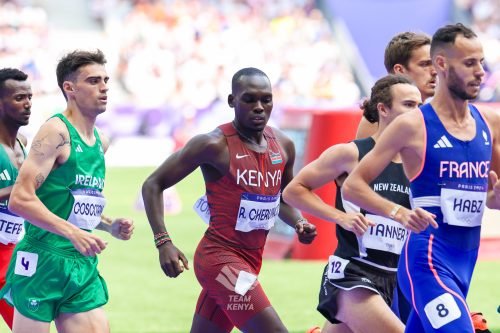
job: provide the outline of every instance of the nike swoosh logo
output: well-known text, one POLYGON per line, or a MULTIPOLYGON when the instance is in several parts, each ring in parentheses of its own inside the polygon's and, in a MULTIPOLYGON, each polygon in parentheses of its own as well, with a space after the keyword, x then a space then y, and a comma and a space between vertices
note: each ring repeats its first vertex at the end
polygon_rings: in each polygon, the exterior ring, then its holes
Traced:
POLYGON ((242 155, 236 154, 236 159, 240 159, 246 157, 250 156, 248 154, 242 155))

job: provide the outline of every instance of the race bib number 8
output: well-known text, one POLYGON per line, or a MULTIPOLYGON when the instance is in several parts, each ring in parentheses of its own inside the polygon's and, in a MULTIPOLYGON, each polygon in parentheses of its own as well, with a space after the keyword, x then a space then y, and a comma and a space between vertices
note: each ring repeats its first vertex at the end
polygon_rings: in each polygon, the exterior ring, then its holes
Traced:
POLYGON ((448 184, 441 189, 441 207, 444 218, 444 222, 450 225, 466 227, 475 227, 481 225, 483 213, 486 203, 487 192, 486 191, 486 185, 456 184, 448 184))
POLYGON ((452 295, 448 293, 446 293, 437 297, 425 305, 424 310, 428 319, 434 329, 438 329, 443 326, 457 319, 461 316, 461 311, 452 295))
POLYGON ((242 193, 235 229, 239 231, 246 232, 259 229, 269 230, 274 226, 275 220, 279 213, 280 203, 280 194, 276 195, 265 195, 246 193, 242 193))

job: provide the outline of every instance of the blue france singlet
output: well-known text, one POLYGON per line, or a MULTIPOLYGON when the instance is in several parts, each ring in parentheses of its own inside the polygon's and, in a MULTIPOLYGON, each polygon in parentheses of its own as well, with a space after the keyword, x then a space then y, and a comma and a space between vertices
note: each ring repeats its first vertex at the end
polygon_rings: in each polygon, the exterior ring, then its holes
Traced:
POLYGON ((432 233, 443 242, 450 246, 467 250, 478 249, 480 240, 480 229, 482 217, 485 208, 488 183, 488 174, 490 167, 492 141, 489 129, 483 118, 474 106, 469 104, 470 112, 476 123, 476 134, 471 141, 462 141, 450 135, 438 117, 430 103, 421 107, 426 129, 426 145, 425 158, 421 172, 411 181, 410 185, 413 208, 420 207, 436 215, 439 228, 435 229, 430 227, 422 233, 432 233))

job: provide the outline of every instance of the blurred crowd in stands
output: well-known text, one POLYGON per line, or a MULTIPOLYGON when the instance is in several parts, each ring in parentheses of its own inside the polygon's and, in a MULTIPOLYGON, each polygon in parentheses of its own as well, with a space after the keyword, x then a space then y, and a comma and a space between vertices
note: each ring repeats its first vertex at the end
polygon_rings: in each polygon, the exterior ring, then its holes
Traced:
MULTIPOLYGON (((171 136, 180 144, 195 133, 209 130, 222 121, 232 119, 232 111, 227 108, 226 98, 230 90, 231 75, 241 67, 253 66, 263 69, 272 80, 275 98, 275 122, 279 122, 280 111, 288 107, 327 107, 357 104, 361 96, 348 64, 327 22, 311 0, 268 1, 264 0, 90 0, 82 0, 88 8, 87 15, 92 17, 94 25, 85 36, 102 48, 108 58, 108 71, 112 79, 108 113, 102 117, 100 125, 105 126, 111 135, 143 135, 160 137, 171 136)), ((44 119, 64 104, 55 81, 54 64, 62 53, 62 41, 44 8, 35 6, 41 1, 19 0, 0 0, 0 67, 11 66, 21 68, 30 74, 35 95, 34 109, 42 108, 39 120, 44 119)), ((500 2, 496 0, 456 0, 456 4, 467 16, 472 26, 483 39, 489 73, 481 97, 485 101, 500 101, 500 2)), ((80 0, 70 0, 75 4, 80 0)))

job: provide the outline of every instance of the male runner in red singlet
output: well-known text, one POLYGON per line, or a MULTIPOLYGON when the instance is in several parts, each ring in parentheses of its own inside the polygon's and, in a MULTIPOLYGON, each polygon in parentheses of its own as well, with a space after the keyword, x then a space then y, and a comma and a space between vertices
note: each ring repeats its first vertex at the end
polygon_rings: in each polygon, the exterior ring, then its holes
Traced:
POLYGON ((299 212, 281 200, 281 191, 292 179, 295 154, 294 143, 279 130, 266 126, 273 108, 273 99, 270 81, 265 73, 255 68, 244 68, 235 73, 232 80, 232 92, 228 97, 228 104, 236 111, 233 122, 222 125, 209 133, 195 136, 183 148, 169 157, 143 184, 143 196, 148 219, 154 233, 155 244, 159 251, 160 266, 168 277, 177 277, 189 264, 182 252, 173 244, 163 221, 163 190, 174 185, 200 166, 206 185, 206 191, 211 216, 209 226, 196 251, 194 259, 195 274, 203 289, 199 297, 191 329, 191 333, 214 333, 231 332, 234 326, 248 333, 288 332, 272 306, 257 279, 262 263, 262 254, 268 231, 278 216, 295 229, 301 242, 310 244, 316 235, 316 227, 303 219, 299 212))

